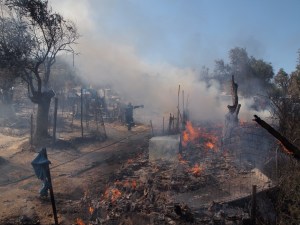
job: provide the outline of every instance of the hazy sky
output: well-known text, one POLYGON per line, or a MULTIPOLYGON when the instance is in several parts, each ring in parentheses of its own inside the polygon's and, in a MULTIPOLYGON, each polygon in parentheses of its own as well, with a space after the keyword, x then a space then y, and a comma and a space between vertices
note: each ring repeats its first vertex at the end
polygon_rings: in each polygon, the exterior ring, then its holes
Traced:
POLYGON ((94 42, 105 39, 123 46, 130 46, 136 55, 148 63, 167 63, 179 67, 200 68, 204 65, 213 68, 214 60, 222 58, 228 61, 228 51, 235 46, 246 48, 249 54, 257 58, 261 58, 268 62, 271 62, 276 72, 282 67, 288 72, 294 70, 297 59, 297 52, 300 47, 300 0, 294 0, 164 0, 51 0, 50 4, 58 11, 75 21, 78 25, 80 33, 83 35, 81 41, 88 37, 94 36, 94 42))
MULTIPOLYGON (((273 64, 275 74, 282 67, 288 72, 293 71, 296 65, 297 57, 297 52, 300 47, 300 0, 185 0, 49 0, 54 9, 77 24, 81 37, 78 41, 77 48, 81 55, 75 57, 75 64, 79 71, 79 75, 85 78, 88 83, 95 86, 109 84, 119 92, 125 102, 131 101, 135 104, 145 104, 144 112, 150 112, 151 119, 156 114, 160 122, 163 114, 168 116, 170 112, 176 113, 178 85, 185 90, 185 97, 189 95, 189 109, 196 119, 223 119, 227 111, 226 104, 231 104, 230 100, 223 102, 217 100, 220 95, 217 82, 209 88, 203 83, 199 82, 199 70, 204 66, 208 66, 212 72, 215 59, 223 59, 228 62, 228 51, 235 47, 246 48, 248 54, 273 64)), ((244 115, 243 119, 252 119, 252 114, 246 106, 248 102, 242 102, 240 115, 244 115)))

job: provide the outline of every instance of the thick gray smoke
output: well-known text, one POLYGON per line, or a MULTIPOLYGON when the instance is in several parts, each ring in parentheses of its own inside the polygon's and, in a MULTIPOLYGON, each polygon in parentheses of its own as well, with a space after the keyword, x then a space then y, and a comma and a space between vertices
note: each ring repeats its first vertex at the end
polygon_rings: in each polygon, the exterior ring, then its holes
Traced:
POLYGON ((217 82, 207 89, 206 84, 198 81, 199 74, 188 68, 179 68, 166 63, 156 64, 147 63, 137 56, 135 49, 131 46, 125 46, 105 40, 99 41, 100 37, 97 40, 81 42, 80 48, 82 53, 77 62, 77 66, 86 79, 90 84, 110 85, 122 95, 124 101, 130 101, 134 104, 145 104, 144 111, 162 116, 166 114, 177 112, 178 85, 181 85, 180 96, 180 107, 182 107, 182 90, 184 90, 185 102, 188 106, 192 117, 195 119, 201 119, 210 120, 223 118, 223 114, 224 107, 220 105, 216 98, 219 95, 217 82))
MULTIPOLYGON (((220 94, 218 84, 213 82, 208 89, 206 84, 199 81, 199 73, 188 67, 178 67, 166 62, 155 63, 147 61, 139 56, 137 48, 129 42, 123 42, 115 38, 111 38, 110 35, 103 33, 105 29, 102 28, 101 24, 95 24, 95 11, 91 7, 88 0, 67 0, 61 1, 55 0, 51 0, 50 3, 55 11, 62 13, 67 18, 69 18, 75 22, 82 37, 80 38, 79 43, 76 47, 80 55, 75 57, 75 65, 84 80, 92 86, 100 86, 109 85, 120 94, 124 102, 131 102, 135 105, 145 104, 145 108, 141 111, 145 115, 144 120, 149 122, 149 119, 161 121, 163 116, 166 118, 171 113, 176 113, 177 109, 178 85, 181 85, 181 91, 184 90, 186 104, 188 98, 188 106, 192 120, 214 120, 223 121, 227 110, 226 105, 232 103, 218 100, 220 94)), ((241 114, 242 116, 246 105, 242 103, 241 114)), ((180 107, 182 107, 182 95, 180 95, 180 107)))

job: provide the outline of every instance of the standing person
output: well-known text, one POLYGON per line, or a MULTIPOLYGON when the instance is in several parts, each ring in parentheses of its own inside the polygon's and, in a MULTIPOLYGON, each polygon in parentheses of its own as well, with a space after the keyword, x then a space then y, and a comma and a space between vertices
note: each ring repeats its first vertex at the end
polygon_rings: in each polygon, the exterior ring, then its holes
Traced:
POLYGON ((125 109, 125 120, 128 127, 128 130, 131 130, 131 127, 135 125, 134 123, 133 114, 133 110, 137 108, 141 108, 145 107, 143 105, 135 106, 132 105, 131 102, 130 102, 125 109))

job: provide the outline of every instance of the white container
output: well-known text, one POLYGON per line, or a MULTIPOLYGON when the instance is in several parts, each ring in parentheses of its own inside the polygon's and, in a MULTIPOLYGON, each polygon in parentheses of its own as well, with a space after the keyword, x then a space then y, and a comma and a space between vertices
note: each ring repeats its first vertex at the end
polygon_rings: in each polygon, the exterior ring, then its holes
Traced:
POLYGON ((161 159, 162 160, 170 161, 174 162, 178 162, 179 146, 179 144, 180 140, 179 135, 174 135, 170 136, 164 136, 154 137, 150 139, 149 144, 149 161, 153 161, 161 159))

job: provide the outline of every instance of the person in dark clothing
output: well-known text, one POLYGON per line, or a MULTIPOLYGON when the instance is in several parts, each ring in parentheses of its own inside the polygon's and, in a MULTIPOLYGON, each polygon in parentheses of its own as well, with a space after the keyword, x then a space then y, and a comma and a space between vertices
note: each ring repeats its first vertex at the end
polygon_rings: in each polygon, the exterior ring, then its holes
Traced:
POLYGON ((134 126, 133 111, 133 110, 137 108, 141 108, 145 107, 143 105, 135 106, 134 106, 130 103, 126 106, 125 111, 125 120, 128 127, 128 130, 131 130, 131 127, 134 126))

